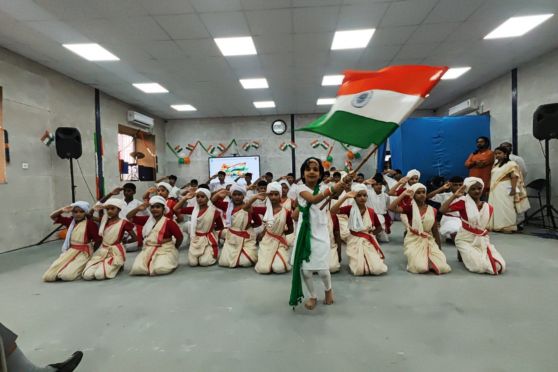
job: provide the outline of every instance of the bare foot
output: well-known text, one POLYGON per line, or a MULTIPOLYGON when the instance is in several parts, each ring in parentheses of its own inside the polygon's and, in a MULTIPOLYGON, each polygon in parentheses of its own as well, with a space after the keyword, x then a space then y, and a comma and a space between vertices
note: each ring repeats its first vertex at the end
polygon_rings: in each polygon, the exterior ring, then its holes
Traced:
POLYGON ((306 309, 311 310, 312 310, 316 307, 317 303, 317 299, 311 297, 306 301, 304 305, 306 309))
POLYGON ((325 298, 323 303, 326 305, 330 305, 334 303, 334 295, 332 289, 325 291, 325 298))

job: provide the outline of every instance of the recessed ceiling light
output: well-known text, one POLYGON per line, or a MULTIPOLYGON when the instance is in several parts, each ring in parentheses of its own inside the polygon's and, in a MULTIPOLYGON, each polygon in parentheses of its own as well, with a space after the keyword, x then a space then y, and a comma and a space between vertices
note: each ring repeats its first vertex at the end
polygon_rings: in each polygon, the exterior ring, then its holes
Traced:
POLYGON ((325 75, 322 80, 322 86, 334 86, 339 85, 342 83, 344 76, 345 75, 325 75))
POLYGON ((118 61, 119 58, 98 44, 94 43, 89 43, 87 44, 62 44, 62 46, 85 59, 89 61, 118 61))
POLYGON ((252 37, 231 37, 227 38, 216 38, 214 39, 217 45, 221 52, 225 56, 255 55, 258 54, 257 53, 252 37))
POLYGON ((175 105, 171 105, 171 109, 172 108, 177 111, 197 111, 197 109, 193 106, 189 104, 177 104, 175 105))
POLYGON ((135 83, 132 85, 138 89, 146 93, 168 93, 168 90, 159 84, 157 83, 135 83))
POLYGON ((359 30, 355 30, 339 31, 335 32, 335 33, 331 47, 331 50, 354 49, 364 48, 367 46, 375 31, 375 29, 363 29, 359 30))
POLYGON ((253 103, 256 108, 274 108, 275 106, 275 105, 274 101, 255 101, 253 103))
POLYGON ((456 68, 451 68, 443 75, 441 79, 444 80, 448 80, 455 79, 459 77, 467 72, 472 68, 470 67, 454 67, 456 68))
POLYGON ((511 17, 484 37, 484 39, 492 39, 514 37, 518 37, 525 34, 553 16, 553 14, 543 14, 537 15, 515 17, 511 17))
POLYGON ((269 88, 268 81, 264 78, 256 78, 252 79, 241 79, 239 80, 244 89, 256 89, 269 88))
POLYGON ((336 99, 334 98, 319 98, 317 101, 317 105, 330 105, 334 104, 336 99))

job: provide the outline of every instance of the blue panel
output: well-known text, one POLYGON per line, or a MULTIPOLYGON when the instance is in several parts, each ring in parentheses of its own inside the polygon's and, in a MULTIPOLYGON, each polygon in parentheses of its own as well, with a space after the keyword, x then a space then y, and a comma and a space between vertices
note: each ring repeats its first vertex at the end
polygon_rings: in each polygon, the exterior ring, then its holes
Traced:
POLYGON ((475 150, 475 141, 477 137, 482 136, 490 137, 490 115, 478 115, 476 116, 436 117, 409 118, 389 139, 393 168, 400 168, 404 173, 411 169, 415 168, 422 172, 421 182, 425 182, 435 176, 441 176, 448 178, 458 175, 467 177, 468 171, 463 164, 470 153, 475 150))
POLYGON ((376 171, 381 173, 384 169, 385 158, 386 152, 386 141, 379 146, 379 147, 377 151, 377 164, 376 171))

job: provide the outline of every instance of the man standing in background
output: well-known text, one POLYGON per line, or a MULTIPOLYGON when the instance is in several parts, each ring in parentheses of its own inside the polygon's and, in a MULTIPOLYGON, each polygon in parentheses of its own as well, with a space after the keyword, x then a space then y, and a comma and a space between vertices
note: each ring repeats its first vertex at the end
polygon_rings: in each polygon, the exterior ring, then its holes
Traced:
POLYGON ((469 155, 468 159, 465 161, 465 165, 469 170, 469 176, 481 178, 483 180, 485 187, 483 193, 484 195, 488 195, 490 182, 491 170, 493 166, 495 158, 493 153, 490 149, 490 140, 486 137, 482 136, 477 138, 476 144, 477 150, 469 155))

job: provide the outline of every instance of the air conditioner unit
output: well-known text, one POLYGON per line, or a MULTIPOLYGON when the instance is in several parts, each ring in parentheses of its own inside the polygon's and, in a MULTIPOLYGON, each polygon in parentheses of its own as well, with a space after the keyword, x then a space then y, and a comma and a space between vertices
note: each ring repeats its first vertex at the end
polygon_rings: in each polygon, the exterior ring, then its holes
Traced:
POLYGON ((465 115, 478 110, 479 106, 476 98, 470 98, 459 104, 450 108, 448 112, 450 116, 465 115))
POLYGON ((128 111, 127 114, 127 120, 137 126, 150 130, 152 130, 154 126, 154 119, 152 118, 137 112, 133 111, 128 111))

